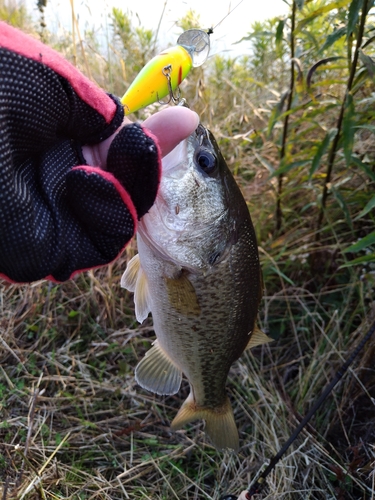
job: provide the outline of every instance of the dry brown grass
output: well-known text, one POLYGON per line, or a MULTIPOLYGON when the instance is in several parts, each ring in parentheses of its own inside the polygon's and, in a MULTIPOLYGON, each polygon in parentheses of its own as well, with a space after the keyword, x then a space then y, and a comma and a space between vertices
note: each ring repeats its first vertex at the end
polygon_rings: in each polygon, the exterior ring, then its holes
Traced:
MULTIPOLYGON (((29 286, 1 285, 0 298, 2 309, 0 360, 2 399, 0 433, 1 472, 3 483, 3 499, 82 498, 218 499, 225 491, 238 492, 249 485, 264 462, 277 452, 345 358, 363 336, 370 319, 361 321, 349 338, 343 323, 345 311, 333 313, 329 321, 322 296, 282 283, 279 292, 265 297, 262 309, 262 327, 269 330, 284 330, 277 342, 246 354, 233 366, 228 387, 240 433, 241 449, 239 455, 219 454, 206 439, 201 421, 175 433, 170 430, 169 423, 187 394, 186 382, 178 395, 163 398, 149 394, 135 385, 132 371, 153 338, 151 321, 140 326, 135 323, 131 297, 119 287, 119 279, 125 264, 124 260, 109 268, 88 273, 71 282, 57 286, 42 282, 29 286)), ((369 347, 363 355, 269 477, 266 498, 372 498, 374 451, 373 403, 374 385, 373 361, 374 349, 369 347)), ((332 293, 352 294, 351 285, 326 292, 327 298, 332 293)))
MULTIPOLYGON (((256 100, 251 99, 251 85, 240 92, 229 77, 217 96, 205 72, 193 75, 184 91, 217 137, 246 197, 258 236, 266 290, 260 313, 260 326, 277 340, 271 344, 246 353, 232 366, 228 388, 240 434, 241 449, 238 455, 218 453, 205 438, 203 422, 194 423, 182 431, 172 432, 168 426, 188 392, 186 381, 178 395, 162 398, 143 391, 134 381, 134 368, 155 338, 150 318, 141 327, 135 321, 132 297, 119 287, 120 278, 132 249, 114 265, 84 274, 62 285, 40 282, 22 287, 0 282, 0 499, 135 499, 170 500, 219 499, 224 493, 238 493, 252 482, 262 466, 280 448, 366 332, 375 316, 373 263, 340 270, 345 260, 341 250, 371 229, 371 217, 359 221, 355 233, 349 230, 337 201, 331 200, 321 242, 317 247, 314 230, 320 184, 308 182, 305 171, 299 170, 286 175, 283 202, 285 224, 282 233, 274 235, 275 179, 269 175, 278 165, 278 128, 270 138, 264 131, 272 109, 268 91, 256 93, 256 100)), ((375 499, 375 390, 374 343, 373 339, 267 480, 266 499, 375 499)), ((112 67, 91 43, 84 46, 92 77, 108 90, 121 94, 124 84, 119 51, 112 53, 112 67), (121 77, 111 79, 117 72, 121 77)), ((346 189, 353 220, 363 207, 362 198, 373 186, 361 172, 354 171, 346 189)), ((75 53, 83 71, 86 63, 80 60, 80 44, 73 48, 70 37, 60 40, 60 50, 72 59, 75 53)), ((367 134, 356 146, 372 159, 374 150, 367 134)), ((332 182, 338 182, 345 168, 341 159, 332 182)))

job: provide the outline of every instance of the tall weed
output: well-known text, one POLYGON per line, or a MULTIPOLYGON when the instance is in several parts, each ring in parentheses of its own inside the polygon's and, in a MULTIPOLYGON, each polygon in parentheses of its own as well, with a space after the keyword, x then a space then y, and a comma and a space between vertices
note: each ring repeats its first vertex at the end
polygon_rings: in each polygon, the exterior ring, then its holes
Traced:
MULTIPOLYGON (((57 286, 40 282, 27 287, 0 283, 0 476, 2 480, 2 498, 90 498, 217 499, 226 492, 239 493, 252 480, 265 460, 276 453, 350 352, 358 344, 375 315, 374 196, 375 175, 374 64, 372 47, 375 39, 370 0, 295 0, 287 17, 254 24, 248 34, 238 34, 249 47, 247 56, 232 58, 216 55, 191 73, 181 88, 184 97, 213 131, 243 191, 257 231, 265 285, 259 323, 277 341, 246 354, 233 366, 229 388, 242 445, 239 455, 219 454, 206 442, 200 421, 177 433, 170 432, 169 423, 189 390, 185 383, 179 396, 160 398, 141 390, 134 382, 134 367, 154 339, 150 319, 140 326, 135 323, 132 298, 119 287, 120 276, 134 250, 133 246, 112 266, 80 275, 75 280, 57 286)), ((268 498, 372 498, 374 487, 374 400, 375 396, 374 347, 372 343, 268 479, 268 498)), ((121 96, 143 64, 163 47, 158 47, 157 32, 144 29, 129 11, 114 9, 102 37, 93 29, 81 33, 78 21, 73 23, 74 31, 57 34, 44 27, 42 37, 106 90, 121 96)), ((13 2, 0 0, 0 17, 38 36, 40 24, 32 21, 23 7, 13 2)), ((189 12, 179 23, 181 31, 200 23, 197 13, 189 12)), ((136 114, 140 119, 162 106, 157 104, 136 114)))

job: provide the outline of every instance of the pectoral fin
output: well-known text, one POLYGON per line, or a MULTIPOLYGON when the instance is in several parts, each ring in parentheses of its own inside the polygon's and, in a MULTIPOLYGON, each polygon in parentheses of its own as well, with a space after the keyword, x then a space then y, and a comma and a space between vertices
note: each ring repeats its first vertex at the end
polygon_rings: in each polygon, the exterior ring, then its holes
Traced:
POLYGON ((128 263, 126 269, 122 276, 120 284, 122 288, 124 288, 131 292, 135 291, 136 284, 138 273, 140 269, 140 261, 138 253, 128 263))
POLYGON ((150 311, 149 290, 146 276, 140 264, 139 255, 135 255, 130 261, 121 279, 121 287, 125 288, 131 292, 134 292, 135 312, 138 323, 142 323, 146 319, 150 311))
POLYGON ((135 372, 135 378, 138 384, 144 388, 154 393, 161 395, 171 395, 177 393, 180 387, 182 377, 182 373, 175 365, 156 340, 153 346, 146 354, 137 366, 135 372))
POLYGON ((255 325, 254 329, 251 334, 250 337, 249 341, 246 347, 246 349, 250 349, 257 346, 274 341, 275 340, 268 336, 263 332, 256 326, 255 325))
POLYGON ((201 311, 195 290, 192 284, 186 275, 182 271, 181 275, 176 278, 170 278, 166 277, 165 279, 167 287, 168 298, 172 307, 178 312, 186 316, 199 316, 201 311))

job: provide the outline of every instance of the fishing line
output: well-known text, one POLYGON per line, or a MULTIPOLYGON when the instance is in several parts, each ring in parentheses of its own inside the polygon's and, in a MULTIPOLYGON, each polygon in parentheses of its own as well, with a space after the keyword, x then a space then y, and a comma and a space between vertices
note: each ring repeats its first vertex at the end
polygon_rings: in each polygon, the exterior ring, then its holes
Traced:
MULTIPOLYGON (((260 493, 265 485, 265 480, 287 450, 323 403, 336 385, 344 375, 354 360, 374 333, 375 331, 375 321, 370 329, 349 358, 336 373, 335 377, 327 387, 326 387, 321 395, 294 431, 288 440, 274 457, 272 457, 268 465, 249 488, 245 498, 251 500, 252 496, 260 493)), ((233 495, 226 495, 221 498, 221 500, 237 500, 237 496, 233 495)))
POLYGON ((212 34, 217 27, 235 10, 243 1, 244 0, 239 0, 241 1, 220 20, 215 26, 208 29, 208 34, 212 34))

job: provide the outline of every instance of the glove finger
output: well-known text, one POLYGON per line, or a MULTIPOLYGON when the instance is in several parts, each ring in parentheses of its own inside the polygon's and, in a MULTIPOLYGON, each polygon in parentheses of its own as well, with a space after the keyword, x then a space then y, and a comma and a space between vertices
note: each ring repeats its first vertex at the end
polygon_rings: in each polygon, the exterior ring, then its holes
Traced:
POLYGON ((153 137, 146 132, 139 124, 132 124, 126 126, 121 129, 112 142, 108 152, 107 161, 107 171, 111 172, 120 182, 129 194, 136 208, 139 219, 149 210, 154 202, 157 192, 160 179, 161 167, 161 160, 160 151, 153 137))

